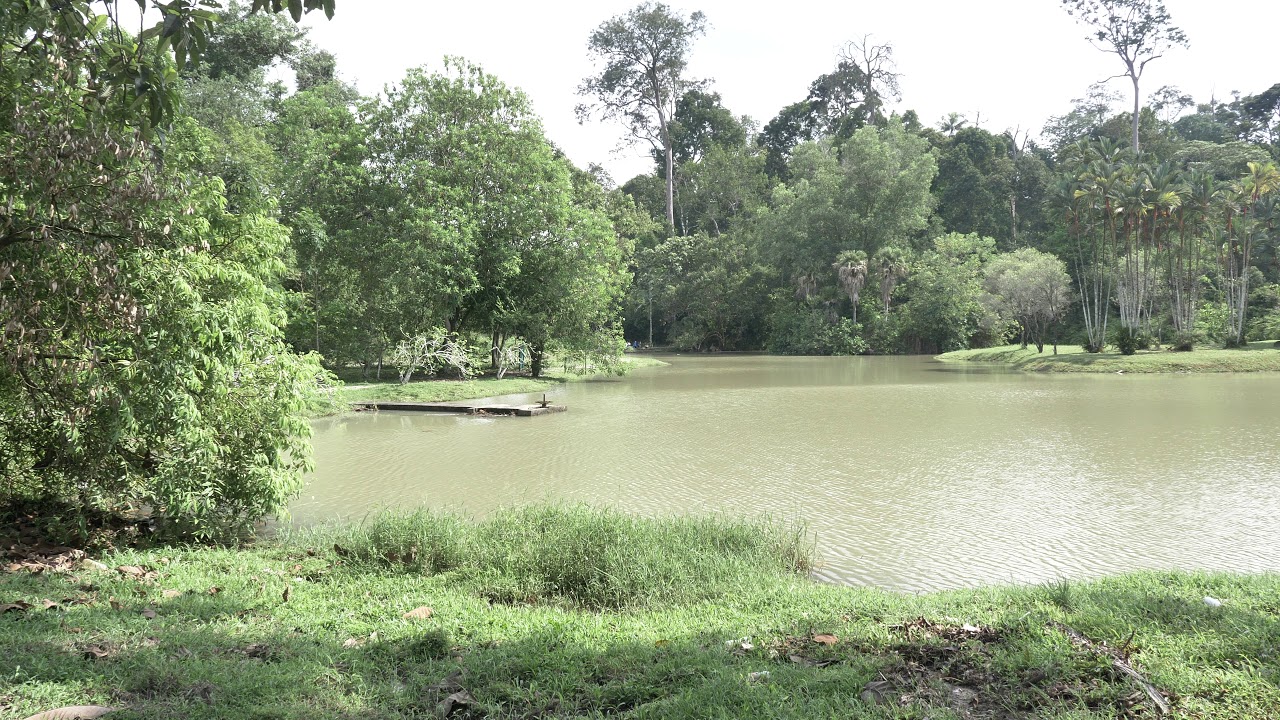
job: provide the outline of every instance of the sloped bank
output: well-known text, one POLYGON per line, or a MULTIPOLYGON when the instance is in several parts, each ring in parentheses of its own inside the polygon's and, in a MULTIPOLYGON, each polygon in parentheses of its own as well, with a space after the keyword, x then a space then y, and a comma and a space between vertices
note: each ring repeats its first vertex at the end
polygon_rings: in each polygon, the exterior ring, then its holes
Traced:
POLYGON ((177 548, 114 552, 89 563, 73 554, 19 556, 9 547, 0 578, 0 716, 20 718, 59 706, 95 704, 125 709, 118 716, 147 718, 482 717, 1112 718, 1156 716, 1163 704, 1174 718, 1267 718, 1280 706, 1280 577, 1146 572, 1086 582, 915 595, 814 583, 804 573, 813 559, 804 533, 780 522, 695 518, 644 519, 587 508, 533 507, 502 512, 480 521, 441 512, 376 516, 362 524, 312 532, 246 548, 177 548))

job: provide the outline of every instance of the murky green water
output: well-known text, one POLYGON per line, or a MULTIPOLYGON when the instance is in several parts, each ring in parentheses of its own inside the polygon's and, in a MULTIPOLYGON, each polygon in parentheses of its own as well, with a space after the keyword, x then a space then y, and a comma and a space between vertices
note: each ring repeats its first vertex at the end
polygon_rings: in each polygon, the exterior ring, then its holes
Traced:
POLYGON ((482 514, 498 506, 548 500, 608 505, 636 513, 722 512, 738 515, 770 514, 805 520, 817 535, 824 579, 912 590, 1083 577, 1143 568, 1201 568, 1245 571, 1280 570, 1280 375, 1067 376, 1018 374, 916 358, 783 358, 756 356, 675 356, 670 367, 639 370, 620 380, 566 385, 556 396, 570 412, 535 418, 481 418, 403 413, 366 414, 316 423, 317 471, 292 511, 297 522, 358 517, 373 508, 430 505, 482 514))

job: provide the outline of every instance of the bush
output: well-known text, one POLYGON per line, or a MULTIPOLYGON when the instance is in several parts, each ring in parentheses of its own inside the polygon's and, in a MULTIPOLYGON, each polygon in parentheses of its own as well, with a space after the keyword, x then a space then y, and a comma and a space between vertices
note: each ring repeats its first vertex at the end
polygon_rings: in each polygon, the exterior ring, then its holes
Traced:
POLYGON ((1134 355, 1138 349, 1143 349, 1148 345, 1140 333, 1127 328, 1119 328, 1113 338, 1113 343, 1121 354, 1126 355, 1134 355))
POLYGON ((848 318, 831 319, 825 310, 786 302, 770 318, 769 352, 782 355, 851 355, 866 353, 869 348, 860 335, 861 325, 856 325, 848 318))

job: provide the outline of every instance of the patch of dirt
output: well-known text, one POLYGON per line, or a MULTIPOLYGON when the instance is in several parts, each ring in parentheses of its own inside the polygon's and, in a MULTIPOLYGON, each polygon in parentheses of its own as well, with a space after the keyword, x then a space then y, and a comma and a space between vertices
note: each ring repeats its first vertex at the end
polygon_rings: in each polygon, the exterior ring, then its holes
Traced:
POLYGON ((919 618, 892 628, 902 635, 902 641, 890 646, 892 660, 881 669, 878 677, 865 685, 861 695, 864 702, 880 705, 925 708, 945 708, 966 720, 993 720, 997 718, 1034 718, 1043 715, 1043 710, 1064 705, 1084 704, 1118 718, 1148 717, 1140 697, 1132 695, 1104 703, 1098 699, 1113 694, 1105 691, 1117 680, 1108 670, 1095 664, 1088 671, 1065 673, 1066 678, 1051 681, 1043 671, 1032 669, 1019 676, 1000 666, 998 655, 1008 649, 1003 647, 1010 639, 1004 630, 961 623, 939 622, 919 618))

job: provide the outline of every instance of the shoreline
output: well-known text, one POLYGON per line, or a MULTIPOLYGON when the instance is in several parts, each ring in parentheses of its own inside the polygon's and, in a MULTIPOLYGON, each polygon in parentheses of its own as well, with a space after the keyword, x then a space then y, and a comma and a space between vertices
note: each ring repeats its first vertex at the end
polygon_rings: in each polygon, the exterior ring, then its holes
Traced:
POLYGON ((1200 348, 1187 352, 1177 352, 1170 350, 1141 350, 1129 357, 1113 351, 1092 354, 1084 352, 1079 346, 1059 346, 1059 355, 1054 355, 1050 346, 1046 345, 1044 353, 1038 353, 1033 345, 1023 350, 1016 344, 1000 347, 954 351, 935 356, 936 360, 948 363, 975 363, 996 364, 1030 372, 1089 373, 1184 373, 1280 372, 1280 349, 1271 341, 1255 341, 1240 349, 1200 348))
MULTIPOLYGON (((395 380, 355 383, 334 388, 330 401, 312 409, 311 419, 351 413, 354 404, 376 402, 406 402, 439 403, 485 400, 511 395, 541 393, 550 391, 571 382, 597 381, 611 376, 596 374, 581 374, 569 372, 547 372, 540 378, 510 375, 500 380, 490 377, 465 380, 423 380, 401 384, 395 380)), ((639 368, 665 366, 669 364, 648 355, 639 357, 628 355, 623 360, 628 372, 639 368)))
POLYGON ((384 516, 237 548, 169 547, 107 552, 93 562, 75 557, 42 570, 0 572, 0 716, 20 718, 61 706, 95 704, 126 708, 137 717, 317 717, 807 717, 1153 717, 1162 701, 1179 717, 1265 718, 1279 705, 1280 575, 1145 571, 1096 579, 915 594, 820 583, 802 575, 812 551, 803 531, 774 522, 687 517, 645 519, 580 507, 514 508, 482 521, 431 511, 384 516), (1147 682, 1150 691, 1119 667, 1118 660, 1147 682))

